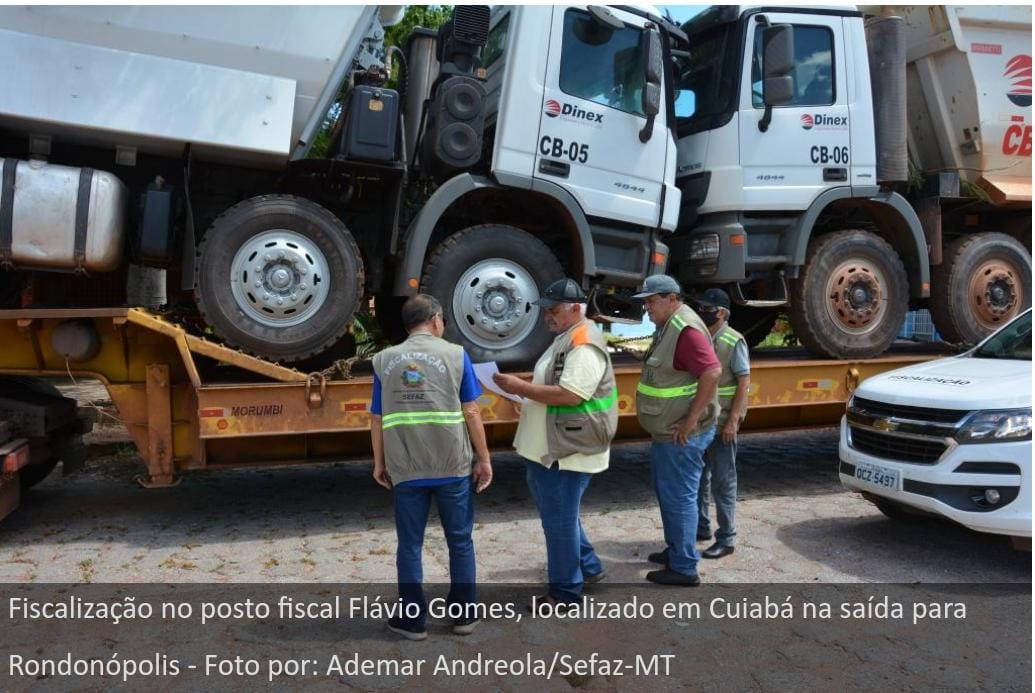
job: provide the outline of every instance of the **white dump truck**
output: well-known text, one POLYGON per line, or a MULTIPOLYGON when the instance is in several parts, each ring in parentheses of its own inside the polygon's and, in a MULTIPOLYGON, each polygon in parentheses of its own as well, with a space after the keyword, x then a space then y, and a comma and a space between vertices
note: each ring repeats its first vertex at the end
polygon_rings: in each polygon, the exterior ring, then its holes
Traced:
POLYGON ((451 20, 437 31, 415 29, 403 50, 384 51, 383 27, 402 15, 399 7, 78 7, 0 7, 0 154, 4 161, 0 206, 0 307, 106 307, 160 303, 181 321, 255 355, 284 362, 304 362, 319 354, 346 355, 347 329, 355 314, 372 306, 385 332, 397 335, 399 299, 420 290, 437 295, 445 306, 449 337, 464 344, 476 359, 515 364, 533 361, 550 341, 536 304, 540 288, 562 275, 575 276, 593 293, 595 310, 611 318, 640 318, 628 297, 648 273, 664 270, 668 251, 660 236, 675 229, 678 212, 670 80, 664 57, 680 44, 680 28, 647 10, 577 6, 533 7, 457 7, 451 20), (329 129, 330 145, 317 155, 312 144, 329 129), (387 86, 394 66, 400 74, 398 90, 387 86))
POLYGON ((1031 7, 979 6, 761 7, 714 6, 685 23, 691 55, 682 65, 676 111, 679 154, 677 176, 683 206, 676 235, 666 239, 671 248, 670 268, 687 286, 727 285, 741 307, 732 311, 735 322, 754 341, 767 335, 777 311, 787 311, 798 338, 815 352, 836 357, 868 357, 885 350, 898 333, 908 308, 929 307, 940 335, 952 342, 975 343, 1031 305, 1031 7))

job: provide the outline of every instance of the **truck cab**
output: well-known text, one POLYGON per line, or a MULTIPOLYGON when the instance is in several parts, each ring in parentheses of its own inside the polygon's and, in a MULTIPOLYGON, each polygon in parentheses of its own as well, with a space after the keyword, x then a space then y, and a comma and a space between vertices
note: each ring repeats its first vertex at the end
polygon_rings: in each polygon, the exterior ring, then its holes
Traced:
MULTIPOLYGON (((396 281, 396 293, 405 293, 417 285, 443 299, 451 337, 465 344, 477 358, 499 360, 501 350, 520 353, 524 362, 537 357, 549 339, 534 301, 551 276, 573 276, 590 291, 593 312, 602 318, 640 321, 639 308, 628 299, 647 274, 663 271, 669 251, 662 237, 675 230, 681 195, 674 183, 677 152, 673 124, 671 50, 683 45, 680 30, 653 12, 639 9, 561 5, 557 6, 494 6, 479 67, 484 75, 483 155, 478 165, 464 171, 455 166, 437 180, 438 187, 405 233, 407 248, 396 281), (422 258, 449 230, 457 240, 421 274, 422 258), (449 211, 464 210, 450 230, 449 211), (484 229, 465 229, 461 225, 478 221, 484 229)), ((444 136, 449 118, 440 120, 419 134, 425 141, 444 136)), ((418 53, 411 47, 411 70, 424 72, 418 53)), ((420 118, 415 109, 403 117, 411 123, 420 118)))
POLYGON ((1019 55, 1030 41, 1030 8, 943 7, 928 12, 907 7, 711 6, 684 24, 691 57, 680 64, 676 98, 677 184, 682 193, 682 208, 671 246, 670 270, 688 287, 725 286, 740 306, 732 313, 751 343, 764 338, 778 312, 787 312, 798 340, 817 354, 841 358, 869 358, 882 352, 893 342, 908 309, 931 308, 941 333, 950 341, 973 344, 1030 305, 1030 195, 1030 152, 1023 147, 1023 126, 1015 127, 1008 157, 997 154, 1005 122, 1027 122, 1031 101, 1018 92, 1031 56, 1019 55))

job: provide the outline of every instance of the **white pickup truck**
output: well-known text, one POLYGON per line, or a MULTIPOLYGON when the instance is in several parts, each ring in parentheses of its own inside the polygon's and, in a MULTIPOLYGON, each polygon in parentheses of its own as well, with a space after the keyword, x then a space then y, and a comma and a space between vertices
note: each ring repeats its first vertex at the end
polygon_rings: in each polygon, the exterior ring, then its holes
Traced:
POLYGON ((977 531, 1013 536, 1016 545, 1029 547, 1032 530, 1032 449, 1031 420, 1032 314, 1030 309, 962 355, 884 373, 863 382, 851 398, 841 428, 839 477, 847 488, 860 492, 888 517, 901 519, 918 511, 937 514, 977 531))

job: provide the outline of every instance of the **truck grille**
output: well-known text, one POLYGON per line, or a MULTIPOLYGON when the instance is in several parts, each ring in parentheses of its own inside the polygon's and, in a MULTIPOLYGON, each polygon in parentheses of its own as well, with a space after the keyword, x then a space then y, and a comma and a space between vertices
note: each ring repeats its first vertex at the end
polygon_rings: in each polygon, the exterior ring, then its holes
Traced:
POLYGON ((954 424, 966 416, 970 412, 964 411, 909 406, 885 403, 866 399, 856 396, 853 401, 853 408, 860 409, 872 416, 883 418, 895 418, 934 423, 954 424))
POLYGON ((938 460, 948 447, 944 442, 936 439, 924 440, 887 434, 850 425, 851 447, 864 453, 890 460, 918 464, 932 464, 938 460))

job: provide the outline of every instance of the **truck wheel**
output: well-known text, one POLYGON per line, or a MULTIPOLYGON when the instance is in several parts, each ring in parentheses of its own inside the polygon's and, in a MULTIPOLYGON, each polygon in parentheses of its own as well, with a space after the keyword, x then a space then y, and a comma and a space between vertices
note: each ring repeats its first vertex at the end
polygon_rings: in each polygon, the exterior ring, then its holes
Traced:
POLYGON ((258 356, 288 363, 318 355, 336 344, 346 331, 362 298, 364 273, 361 255, 355 240, 342 222, 329 211, 310 200, 288 195, 267 195, 240 202, 215 219, 199 247, 196 294, 199 310, 217 335, 232 345, 258 356))
POLYGON ((958 238, 946 248, 942 264, 933 269, 931 310, 936 327, 945 340, 955 343, 975 344, 1031 305, 1032 275, 1031 256, 1025 247, 1015 239, 1003 233, 981 233, 958 238))
MULTIPOLYGON (((61 458, 56 452, 60 450, 69 451, 82 446, 81 437, 73 428, 66 426, 52 432, 45 438, 29 438, 29 446, 33 451, 31 462, 17 473, 21 491, 25 492, 45 479, 56 467, 61 458), (40 449, 50 450, 50 454, 45 457, 41 457, 40 449)), ((28 393, 56 398, 64 398, 60 391, 51 383, 39 378, 26 376, 5 376, 0 379, 0 394, 14 398, 24 393, 28 393)))
POLYGON ((799 340, 814 353, 834 358, 869 358, 879 355, 888 348, 902 327, 908 306, 908 281, 904 266, 892 246, 875 234, 860 230, 846 230, 817 237, 810 241, 806 263, 797 279, 791 282, 790 321, 799 340))
POLYGON ((553 337, 542 322, 540 308, 532 303, 539 298, 540 288, 564 276, 564 270, 550 249, 542 241, 521 229, 502 225, 479 225, 462 230, 449 237, 435 249, 427 263, 420 289, 438 298, 443 306, 447 325, 445 338, 463 345, 475 362, 490 361, 513 367, 523 367, 533 363, 551 343, 553 337))

